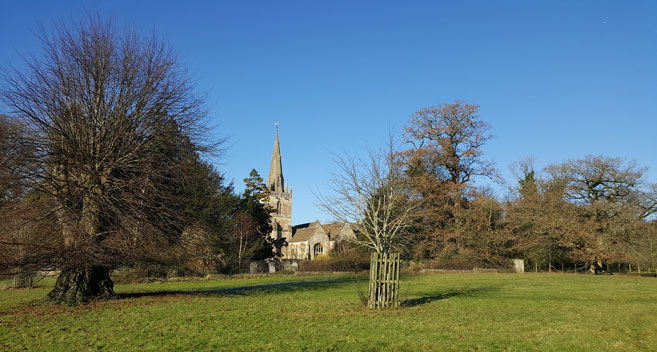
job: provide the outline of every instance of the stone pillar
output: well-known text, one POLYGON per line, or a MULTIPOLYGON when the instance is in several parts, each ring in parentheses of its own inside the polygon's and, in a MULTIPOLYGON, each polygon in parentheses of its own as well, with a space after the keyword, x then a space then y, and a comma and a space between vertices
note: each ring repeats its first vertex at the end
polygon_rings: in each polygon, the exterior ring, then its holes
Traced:
POLYGON ((513 259, 514 268, 516 273, 524 273, 524 259, 513 259))

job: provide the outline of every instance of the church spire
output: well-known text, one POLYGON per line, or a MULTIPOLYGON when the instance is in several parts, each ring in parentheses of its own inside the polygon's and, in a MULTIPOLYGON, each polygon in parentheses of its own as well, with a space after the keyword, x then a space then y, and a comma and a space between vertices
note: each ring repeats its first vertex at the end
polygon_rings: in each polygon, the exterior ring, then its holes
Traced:
POLYGON ((278 123, 276 123, 276 134, 274 147, 268 179, 267 184, 270 191, 275 192, 284 192, 284 180, 282 170, 281 156, 280 151, 278 133, 278 123))

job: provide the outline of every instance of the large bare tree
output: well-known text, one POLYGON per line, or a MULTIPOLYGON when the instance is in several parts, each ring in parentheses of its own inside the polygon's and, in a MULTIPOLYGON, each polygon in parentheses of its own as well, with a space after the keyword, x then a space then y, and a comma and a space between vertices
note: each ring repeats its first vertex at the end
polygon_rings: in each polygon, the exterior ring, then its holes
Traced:
POLYGON ((200 149, 204 114, 204 105, 170 47, 155 36, 142 36, 132 29, 120 30, 110 21, 91 16, 89 20, 72 25, 61 25, 41 30, 42 53, 27 60, 24 69, 11 68, 3 70, 0 97, 9 115, 30 131, 19 142, 32 150, 30 163, 33 167, 20 170, 31 189, 49 200, 50 212, 56 219, 56 225, 50 229, 51 241, 39 244, 48 255, 39 259, 41 266, 62 271, 49 297, 55 301, 72 303, 114 295, 109 272, 112 267, 148 261, 165 261, 166 248, 177 240, 187 223, 180 210, 184 202, 185 162, 200 149))
POLYGON ((602 156, 588 155, 583 158, 569 160, 563 163, 553 164, 546 167, 546 171, 552 179, 564 181, 565 187, 565 197, 572 202, 582 204, 591 204, 602 201, 627 204, 633 200, 637 191, 641 189, 644 183, 642 179, 647 169, 638 166, 635 162, 617 158, 602 156))
POLYGON ((624 247, 644 220, 657 212, 657 197, 656 186, 647 182, 644 177, 646 169, 639 166, 634 162, 619 158, 588 155, 583 158, 569 160, 565 162, 547 166, 545 170, 550 182, 562 185, 563 198, 573 204, 579 205, 580 219, 588 225, 580 238, 586 243, 591 271, 596 272, 602 271, 602 262, 619 256, 618 252, 624 247))
POLYGON ((491 138, 489 124, 478 117, 479 105, 468 104, 461 101, 456 101, 452 103, 445 103, 420 110, 411 115, 409 124, 405 129, 405 140, 411 147, 407 153, 410 165, 422 173, 430 174, 456 185, 468 184, 474 176, 484 176, 495 180, 499 178, 493 163, 483 157, 483 146, 491 138))
POLYGON ((455 230, 457 214, 466 215, 463 211, 478 192, 473 186, 475 177, 485 177, 497 181, 499 177, 492 161, 485 159, 483 148, 491 137, 489 124, 479 118, 479 106, 458 101, 451 103, 445 103, 425 108, 412 114, 404 135, 407 148, 402 154, 405 159, 406 169, 410 184, 421 196, 422 204, 418 212, 420 216, 415 242, 415 256, 423 258, 447 257, 458 254, 468 240, 460 238, 460 231, 455 230))

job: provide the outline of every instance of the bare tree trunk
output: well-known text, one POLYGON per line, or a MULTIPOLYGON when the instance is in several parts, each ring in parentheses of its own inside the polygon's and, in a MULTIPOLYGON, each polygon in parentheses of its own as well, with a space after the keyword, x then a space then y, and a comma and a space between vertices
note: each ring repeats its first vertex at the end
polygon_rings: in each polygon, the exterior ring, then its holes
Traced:
POLYGON ((109 269, 104 267, 92 267, 88 268, 64 269, 60 274, 53 289, 48 295, 48 299, 53 302, 73 305, 86 302, 97 299, 104 299, 116 297, 116 295, 113 289, 113 283, 109 275, 109 269))
POLYGON ((591 263, 589 268, 590 272, 596 275, 600 274, 600 273, 604 272, 604 270, 602 266, 602 261, 598 258, 596 257, 591 263))
MULTIPOLYGON (((115 297, 113 289, 113 283, 109 275, 109 268, 101 266, 93 266, 89 267, 83 267, 63 269, 59 276, 53 289, 48 295, 49 300, 58 303, 71 304, 77 304, 97 299, 103 299, 115 297)), ((100 187, 87 176, 87 187, 92 190, 90 196, 84 197, 81 215, 78 226, 84 236, 95 241, 100 238, 100 206, 97 201, 100 191, 100 187)), ((67 224, 64 235, 66 242, 65 246, 69 248, 77 244, 67 224)), ((60 216, 60 222, 65 224, 68 222, 60 216)))
POLYGON ((243 244, 243 235, 241 231, 240 236, 240 242, 238 254, 238 268, 241 269, 242 254, 243 244))
POLYGON ((549 255, 548 266, 548 272, 552 273, 552 256, 550 251, 549 255))

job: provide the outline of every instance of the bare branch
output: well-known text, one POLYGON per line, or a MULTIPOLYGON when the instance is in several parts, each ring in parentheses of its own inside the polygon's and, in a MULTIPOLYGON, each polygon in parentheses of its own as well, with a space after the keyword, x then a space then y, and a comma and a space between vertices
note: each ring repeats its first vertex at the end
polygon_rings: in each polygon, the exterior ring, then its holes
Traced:
POLYGON ((337 157, 336 161, 339 171, 331 176, 331 193, 327 195, 317 195, 320 207, 336 221, 352 223, 360 238, 352 241, 358 244, 383 253, 398 247, 413 219, 413 211, 417 204, 404 178, 397 160, 393 140, 391 139, 385 151, 370 151, 367 158, 363 159, 350 156, 337 157))

